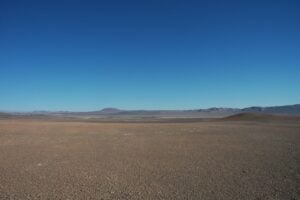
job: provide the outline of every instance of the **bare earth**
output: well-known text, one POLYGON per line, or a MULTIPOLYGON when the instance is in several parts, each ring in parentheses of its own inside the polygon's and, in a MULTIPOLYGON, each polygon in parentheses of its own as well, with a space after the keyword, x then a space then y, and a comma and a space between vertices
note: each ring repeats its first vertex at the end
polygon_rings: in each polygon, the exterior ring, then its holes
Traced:
POLYGON ((0 120, 0 199, 209 199, 230 200, 234 199, 265 200, 269 199, 292 200, 300 199, 300 123, 285 121, 266 122, 228 121, 197 122, 189 123, 115 123, 63 122, 28 120, 15 120, 0 120))

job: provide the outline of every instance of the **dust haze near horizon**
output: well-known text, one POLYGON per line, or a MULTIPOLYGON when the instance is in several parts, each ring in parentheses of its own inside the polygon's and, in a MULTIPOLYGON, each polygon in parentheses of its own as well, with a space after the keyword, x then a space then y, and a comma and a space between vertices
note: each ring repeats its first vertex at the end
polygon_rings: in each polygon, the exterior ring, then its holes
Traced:
POLYGON ((107 2, 83 1, 12 1, 0 1, 0 110, 9 111, 59 110, 76 111, 87 111, 100 110, 106 107, 113 107, 130 110, 135 109, 193 109, 213 107, 228 107, 239 108, 251 106, 268 106, 296 104, 300 102, 300 62, 299 58, 300 52, 300 3, 296 1, 182 1, 111 1, 107 2))

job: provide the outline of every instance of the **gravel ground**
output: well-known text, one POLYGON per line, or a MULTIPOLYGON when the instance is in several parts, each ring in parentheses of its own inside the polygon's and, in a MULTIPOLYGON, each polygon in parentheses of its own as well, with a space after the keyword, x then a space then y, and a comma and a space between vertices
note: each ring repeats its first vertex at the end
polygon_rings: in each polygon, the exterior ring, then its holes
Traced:
POLYGON ((300 123, 278 122, 208 122, 186 123, 99 123, 77 122, 56 122, 21 120, 0 120, 0 199, 203 199, 224 200, 228 199, 279 200, 293 200, 300 199, 300 123))

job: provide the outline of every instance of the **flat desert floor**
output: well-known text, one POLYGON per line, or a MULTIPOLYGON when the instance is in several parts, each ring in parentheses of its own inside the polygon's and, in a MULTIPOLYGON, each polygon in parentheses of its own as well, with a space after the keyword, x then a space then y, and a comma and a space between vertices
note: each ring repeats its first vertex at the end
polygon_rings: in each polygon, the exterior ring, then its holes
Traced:
POLYGON ((115 123, 63 122, 28 120, 15 120, 0 120, 0 199, 173 199, 210 199, 231 200, 235 199, 252 200, 293 200, 300 199, 300 123, 284 121, 268 122, 223 121, 180 123, 115 123))

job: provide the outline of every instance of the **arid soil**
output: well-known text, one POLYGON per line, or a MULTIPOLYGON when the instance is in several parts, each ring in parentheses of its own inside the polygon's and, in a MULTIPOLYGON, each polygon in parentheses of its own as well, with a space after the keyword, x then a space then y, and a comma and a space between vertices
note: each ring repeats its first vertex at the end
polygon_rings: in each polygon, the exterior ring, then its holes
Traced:
POLYGON ((222 121, 183 123, 115 123, 63 122, 24 120, 11 120, 0 120, 0 199, 195 199, 230 200, 234 199, 253 200, 293 200, 300 199, 300 123, 285 121, 266 122, 244 121, 222 121))

